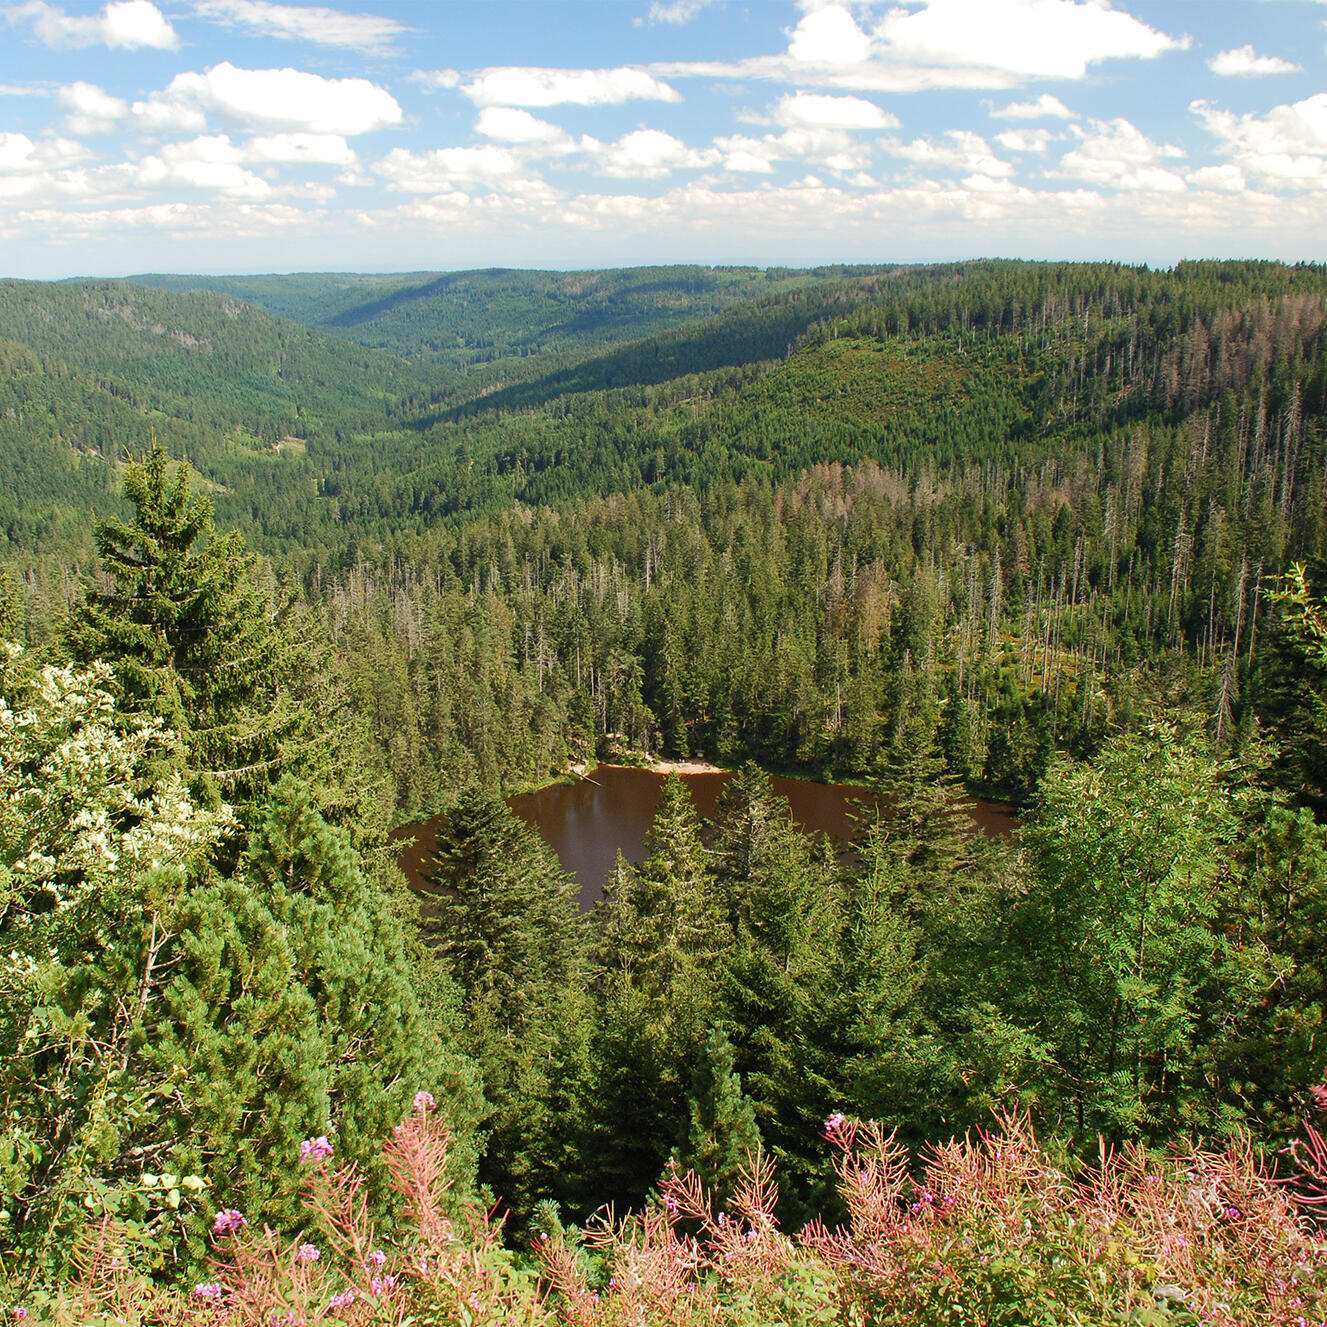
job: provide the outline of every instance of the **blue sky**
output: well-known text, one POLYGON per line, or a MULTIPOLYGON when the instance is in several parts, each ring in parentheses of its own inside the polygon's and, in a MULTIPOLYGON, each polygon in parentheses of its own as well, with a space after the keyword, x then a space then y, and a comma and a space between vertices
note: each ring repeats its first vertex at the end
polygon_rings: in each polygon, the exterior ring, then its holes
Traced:
POLYGON ((1200 255, 1327 259, 1327 0, 763 0, 515 0, 301 4, 259 0, 0 0, 0 274, 30 278, 164 271, 221 272, 450 269, 492 265, 571 268, 662 262, 793 264, 938 260, 986 255, 1169 262, 1200 255))

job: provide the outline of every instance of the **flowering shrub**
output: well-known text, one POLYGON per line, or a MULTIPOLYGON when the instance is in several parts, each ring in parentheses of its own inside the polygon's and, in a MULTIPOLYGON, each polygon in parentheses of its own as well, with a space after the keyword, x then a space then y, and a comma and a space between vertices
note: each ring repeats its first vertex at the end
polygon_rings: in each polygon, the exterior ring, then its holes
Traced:
MULTIPOLYGON (((774 1216, 778 1196, 771 1162, 757 1155, 726 1210, 717 1210, 694 1175, 670 1168, 655 1203, 622 1221, 603 1220, 578 1239, 554 1227, 534 1243, 540 1279, 500 1244, 500 1227, 482 1210, 456 1220, 445 1209, 448 1134, 425 1099, 386 1144, 385 1161, 405 1210, 404 1237, 379 1239, 354 1166, 332 1167, 327 1154, 306 1153, 309 1230, 289 1243, 229 1208, 214 1221, 214 1272, 187 1294, 155 1288, 133 1267, 125 1232, 105 1217, 84 1240, 77 1283, 6 1308, 6 1318, 45 1323, 177 1327, 287 1327, 327 1323, 427 1327, 538 1327, 556 1321, 579 1327, 866 1323, 887 1327, 945 1324, 1021 1327, 1025 1324, 1191 1324, 1206 1327, 1321 1327, 1327 1317, 1327 1244, 1308 1219, 1297 1189, 1265 1175, 1247 1142, 1213 1153, 1187 1147, 1161 1159, 1127 1148, 1073 1177, 1039 1143, 1025 1117, 1005 1115, 995 1128, 930 1149, 915 1168, 898 1142, 878 1126, 833 1116, 825 1123, 849 1219, 838 1229, 815 1223, 795 1237, 781 1231, 774 1216)), ((1304 1177, 1310 1201, 1321 1183, 1311 1131, 1304 1177)))
POLYGON ((815 1222, 794 1241, 778 1232, 774 1217, 777 1195, 768 1163, 758 1157, 730 1212, 714 1213, 693 1176, 668 1175, 662 1183, 660 1202, 640 1217, 592 1231, 588 1241, 609 1275, 598 1285, 566 1239, 540 1243, 557 1315, 577 1327, 607 1327, 620 1323, 738 1323, 842 1321, 904 1327, 920 1324, 1023 1325, 1186 1322, 1211 1327, 1318 1327, 1327 1315, 1327 1245, 1307 1227, 1293 1195, 1261 1171, 1246 1141, 1215 1154, 1187 1148, 1164 1160, 1127 1148, 1074 1180, 1040 1147, 1027 1120, 1010 1114, 993 1130, 930 1149, 918 1173, 902 1147, 879 1127, 831 1116, 826 1126, 850 1220, 837 1230, 815 1222))

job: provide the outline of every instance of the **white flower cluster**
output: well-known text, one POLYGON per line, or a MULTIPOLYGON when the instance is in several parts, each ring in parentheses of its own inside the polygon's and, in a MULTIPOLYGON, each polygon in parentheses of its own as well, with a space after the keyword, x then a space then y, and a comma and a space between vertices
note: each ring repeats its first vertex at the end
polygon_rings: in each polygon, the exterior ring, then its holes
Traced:
POLYGON ((48 896, 48 911, 66 909, 91 892, 132 881, 150 868, 193 863, 235 823, 229 806, 207 810, 194 805, 178 772, 150 790, 143 787, 146 761, 168 738, 157 719, 116 714, 114 698, 107 688, 111 669, 99 662, 84 670, 46 666, 37 673, 22 668, 22 649, 8 644, 0 658, 0 907, 42 891, 48 896))

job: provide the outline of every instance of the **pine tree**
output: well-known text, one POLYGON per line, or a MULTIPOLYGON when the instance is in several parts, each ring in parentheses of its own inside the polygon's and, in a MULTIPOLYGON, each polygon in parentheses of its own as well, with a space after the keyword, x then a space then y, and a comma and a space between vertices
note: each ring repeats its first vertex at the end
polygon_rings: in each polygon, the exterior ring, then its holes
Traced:
POLYGON ((155 717, 116 714, 107 669, 26 671, 6 655, 0 666, 0 717, 10 740, 0 744, 0 942, 23 962, 0 988, 0 1080, 8 1192, 19 1195, 15 1227, 29 1255, 59 1262, 89 1207, 140 1219, 165 1260, 201 1262, 214 1205, 250 1207, 285 1229, 300 1219, 298 1143, 331 1132, 341 1156, 367 1166, 375 1202, 386 1192, 376 1164, 383 1135, 407 1110, 416 1089, 431 1090, 456 1127, 458 1192, 472 1189, 474 1076, 442 1007, 426 1017, 414 992, 399 923, 388 900, 367 882, 345 834, 326 825, 307 791, 290 779, 279 785, 233 877, 219 875, 213 862, 224 837, 239 830, 227 806, 205 811, 191 800, 180 776, 162 779, 151 758, 173 742, 155 717), (204 1181, 206 1200, 176 1189, 172 1203, 155 1208, 140 1179, 146 1169, 204 1181))
POLYGON ((785 801, 772 795, 767 774, 749 765, 728 786, 716 812, 715 850, 717 887, 732 920, 734 939, 720 966, 722 1009, 736 1043, 735 1054, 762 1133, 782 1174, 785 1214, 795 1222, 809 1211, 801 1204, 813 1186, 827 1179, 819 1125, 844 1102, 837 1044, 821 1050, 817 1040, 840 1013, 837 956, 844 901, 835 854, 826 840, 820 851, 792 820, 785 801))
POLYGON ((595 1099, 601 1173, 614 1198, 638 1200, 657 1177, 666 1155, 666 1139, 675 1134, 685 1108, 684 1066, 693 1062, 715 1017, 719 975, 716 959, 728 946, 728 928, 715 900, 698 818, 683 781, 675 775, 665 780, 646 844, 648 856, 638 869, 619 863, 598 912, 600 935, 597 952, 601 1009, 596 1056, 599 1078, 595 1099))
POLYGON ((279 613, 238 533, 216 534, 210 498, 192 494, 189 465, 172 462, 163 447, 154 446, 141 461, 125 467, 124 490, 135 509, 132 521, 112 518, 95 526, 104 586, 88 590, 71 624, 70 638, 76 657, 86 662, 101 658, 113 666, 121 711, 154 715, 183 739, 182 754, 192 787, 211 800, 225 799, 243 812, 287 773, 298 773, 347 819, 367 820, 364 783, 354 741, 355 728, 341 713, 341 692, 316 641, 316 624, 292 603, 279 613))
POLYGON ((462 992, 465 1017, 465 1044, 480 1066, 490 1113, 486 1122, 490 1139, 480 1174, 520 1219, 527 1218, 538 1201, 550 1197, 575 1204, 584 1198, 577 1163, 589 1027, 585 930, 578 908, 576 883, 540 838, 495 795, 472 789, 462 794, 442 824, 425 875, 425 932, 462 992))
POLYGON ((715 1027, 707 1037, 693 1071, 691 1092, 688 1097, 688 1116, 673 1157, 683 1171, 694 1171, 720 1206, 728 1202, 763 1146, 751 1100, 743 1093, 740 1078, 734 1068, 734 1049, 722 1027, 715 1027))

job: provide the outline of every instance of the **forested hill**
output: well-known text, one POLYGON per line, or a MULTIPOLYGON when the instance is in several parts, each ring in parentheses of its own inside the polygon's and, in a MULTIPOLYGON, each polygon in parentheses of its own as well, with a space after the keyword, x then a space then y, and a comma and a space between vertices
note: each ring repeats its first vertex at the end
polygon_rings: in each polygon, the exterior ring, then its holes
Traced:
POLYGON ((236 466, 271 464, 283 445, 298 451, 310 436, 382 429, 395 402, 418 387, 412 369, 391 356, 327 338, 229 297, 203 293, 181 295, 115 281, 80 281, 55 284, 0 280, 0 545, 28 554, 86 547, 88 509, 105 510, 119 488, 118 463, 124 453, 140 454, 155 433, 222 487, 236 466))
MULTIPOLYGON (((1304 1112, 1327 1105, 1323 1034, 1327 1011, 1327 268, 1199 262, 1172 269, 985 262, 892 270, 737 276, 707 275, 669 312, 679 277, 458 277, 493 300, 494 345, 434 355, 403 322, 398 355, 210 293, 110 282, 0 284, 0 1059, 0 1306, 54 1327, 106 1317, 161 1323, 310 1320, 652 1322, 1320 1322, 1327 1299, 1327 1245, 1284 1179, 1327 1196, 1327 1141, 1286 1146, 1304 1112), (739 772, 706 824, 679 778, 666 782, 640 864, 618 861, 593 914, 579 913, 572 880, 501 795, 599 760, 701 754, 739 772), (871 781, 890 805, 842 857, 796 828, 765 776, 777 769, 871 781), (419 899, 404 898, 384 838, 391 822, 441 812, 419 899), (468 1202, 502 1204, 554 1293, 515 1313, 523 1272, 468 1202), (973 837, 962 801, 978 788, 1016 798, 1026 813, 1010 841, 973 837), (634 340, 605 311, 617 288, 645 302, 634 340), (632 1212, 617 1235, 575 1228, 605 1208, 632 1212), (170 1314, 138 1313, 133 1296, 175 1296, 170 1314), (567 305, 518 329, 536 296, 567 305)), ((376 303, 360 326, 441 306, 358 278, 327 283, 324 322, 376 303)))
MULTIPOLYGON (((532 303, 555 292, 563 329, 583 301, 585 346, 531 335, 530 352, 458 372, 356 346, 208 292, 166 292, 117 283, 8 284, 0 452, 10 560, 47 562, 29 580, 50 609, 67 590, 49 562, 87 548, 86 508, 116 486, 106 452, 156 434, 203 473, 219 515, 325 602, 339 643, 362 674, 362 701, 392 767, 399 805, 425 808, 467 780, 518 785, 606 742, 860 775, 879 770, 924 714, 951 771, 974 784, 1026 796, 1055 748, 1090 751, 1104 728, 1143 707, 1165 671, 1224 742, 1273 694, 1259 679, 1267 578, 1326 551, 1327 270, 1310 264, 1188 263, 1167 272, 1121 266, 984 262, 930 267, 732 277, 729 307, 709 313, 722 272, 698 272, 686 323, 626 343, 592 335, 610 292, 679 291, 693 276, 463 274, 456 282, 491 305, 506 350, 532 303)), ((266 278, 307 286, 305 308, 429 311, 437 300, 395 298, 388 278, 266 278)))
POLYGON ((563 273, 497 269, 381 275, 359 274, 308 274, 220 277, 145 275, 129 278, 137 283, 178 291, 210 290, 248 301, 275 315, 406 357, 462 368, 504 358, 592 349, 607 343, 638 339, 712 315, 736 304, 885 269, 855 268, 800 270, 681 266, 563 273))

